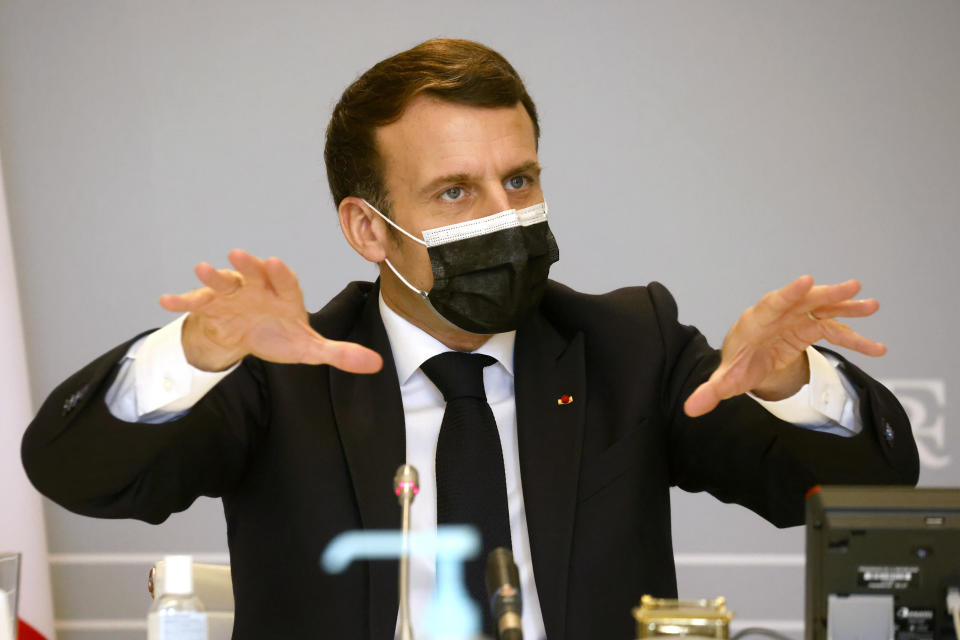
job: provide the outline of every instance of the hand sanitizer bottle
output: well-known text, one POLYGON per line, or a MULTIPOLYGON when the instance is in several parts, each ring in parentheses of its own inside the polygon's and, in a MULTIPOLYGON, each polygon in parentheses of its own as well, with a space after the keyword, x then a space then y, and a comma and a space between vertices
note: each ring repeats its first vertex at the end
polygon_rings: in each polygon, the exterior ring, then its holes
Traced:
POLYGON ((207 617, 202 604, 193 592, 192 556, 165 556, 165 569, 160 597, 156 598, 148 614, 148 640, 208 640, 207 617))

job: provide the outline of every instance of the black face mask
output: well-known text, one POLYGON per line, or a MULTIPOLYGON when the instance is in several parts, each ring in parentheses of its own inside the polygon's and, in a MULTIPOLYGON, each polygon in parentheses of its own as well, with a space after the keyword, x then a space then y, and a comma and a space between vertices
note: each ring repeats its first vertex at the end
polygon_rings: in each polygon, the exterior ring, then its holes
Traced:
POLYGON ((422 240, 404 230, 371 206, 387 222, 415 241, 425 245, 430 257, 434 283, 430 293, 415 288, 386 260, 387 265, 404 284, 420 295, 433 310, 455 327, 471 333, 490 334, 515 330, 539 304, 545 289, 550 266, 559 259, 558 245, 547 224, 547 207, 544 202, 521 210, 507 210, 486 217, 424 231, 422 240))

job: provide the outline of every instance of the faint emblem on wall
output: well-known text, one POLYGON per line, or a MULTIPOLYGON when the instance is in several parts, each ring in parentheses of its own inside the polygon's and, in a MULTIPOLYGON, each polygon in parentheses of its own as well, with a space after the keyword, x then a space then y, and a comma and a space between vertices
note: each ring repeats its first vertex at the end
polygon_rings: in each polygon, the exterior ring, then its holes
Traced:
POLYGON ((883 382, 896 396, 908 414, 917 444, 921 465, 929 469, 943 469, 951 464, 951 456, 947 454, 946 431, 946 400, 945 379, 888 379, 883 382))

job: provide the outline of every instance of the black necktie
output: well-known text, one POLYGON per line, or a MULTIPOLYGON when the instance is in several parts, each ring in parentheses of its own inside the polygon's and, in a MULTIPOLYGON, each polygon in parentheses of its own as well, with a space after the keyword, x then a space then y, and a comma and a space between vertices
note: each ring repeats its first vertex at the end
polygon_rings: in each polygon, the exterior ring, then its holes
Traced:
POLYGON ((437 445, 436 460, 437 524, 471 524, 478 528, 482 536, 482 549, 480 557, 466 564, 467 585, 471 595, 482 605, 486 630, 491 631, 491 617, 484 585, 484 573, 487 555, 495 548, 501 546, 512 550, 502 449, 493 413, 486 399, 483 383, 483 368, 497 361, 488 355, 448 352, 434 356, 420 366, 424 372, 443 394, 446 404, 437 445))

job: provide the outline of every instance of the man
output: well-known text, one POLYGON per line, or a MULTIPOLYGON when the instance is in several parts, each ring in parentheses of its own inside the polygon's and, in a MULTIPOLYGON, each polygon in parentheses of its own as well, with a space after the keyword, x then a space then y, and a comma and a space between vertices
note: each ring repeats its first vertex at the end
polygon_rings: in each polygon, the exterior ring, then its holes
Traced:
MULTIPOLYGON (((467 520, 483 528, 485 549, 496 539, 511 547, 521 570, 525 638, 632 637, 629 609, 644 594, 676 596, 669 514, 670 485, 742 503, 781 527, 802 523, 804 492, 817 483, 916 483, 919 464, 906 416, 891 394, 844 359, 808 348, 821 339, 876 357, 886 349, 834 319, 875 313, 876 300, 855 300, 857 282, 817 287, 807 276, 765 296, 734 323, 719 354, 692 328, 678 324, 673 299, 659 283, 591 297, 545 280, 558 248, 549 230, 537 156, 538 126, 535 106, 509 62, 481 44, 435 39, 381 62, 347 88, 330 121, 326 152, 328 176, 345 238, 361 256, 381 266, 378 283, 353 283, 318 313, 307 315, 295 274, 280 261, 231 251, 232 271, 196 266, 203 289, 161 298, 162 307, 187 314, 156 333, 119 345, 54 390, 24 437, 23 459, 30 478, 40 490, 76 513, 159 522, 203 495, 223 497, 236 599, 235 638, 390 637, 397 622, 396 567, 387 563, 360 564, 342 576, 324 576, 316 562, 330 538, 349 528, 398 528, 400 513, 390 489, 393 471, 406 460, 420 469, 422 492, 414 504, 417 527, 467 520), (458 429, 449 412, 463 399, 445 388, 458 373, 431 363, 470 361, 482 383, 463 419, 490 418, 475 429, 458 429)), ((434 576, 432 564, 422 560, 413 566, 414 615, 421 613, 434 576)), ((477 573, 470 570, 468 584, 475 594, 477 573)))

